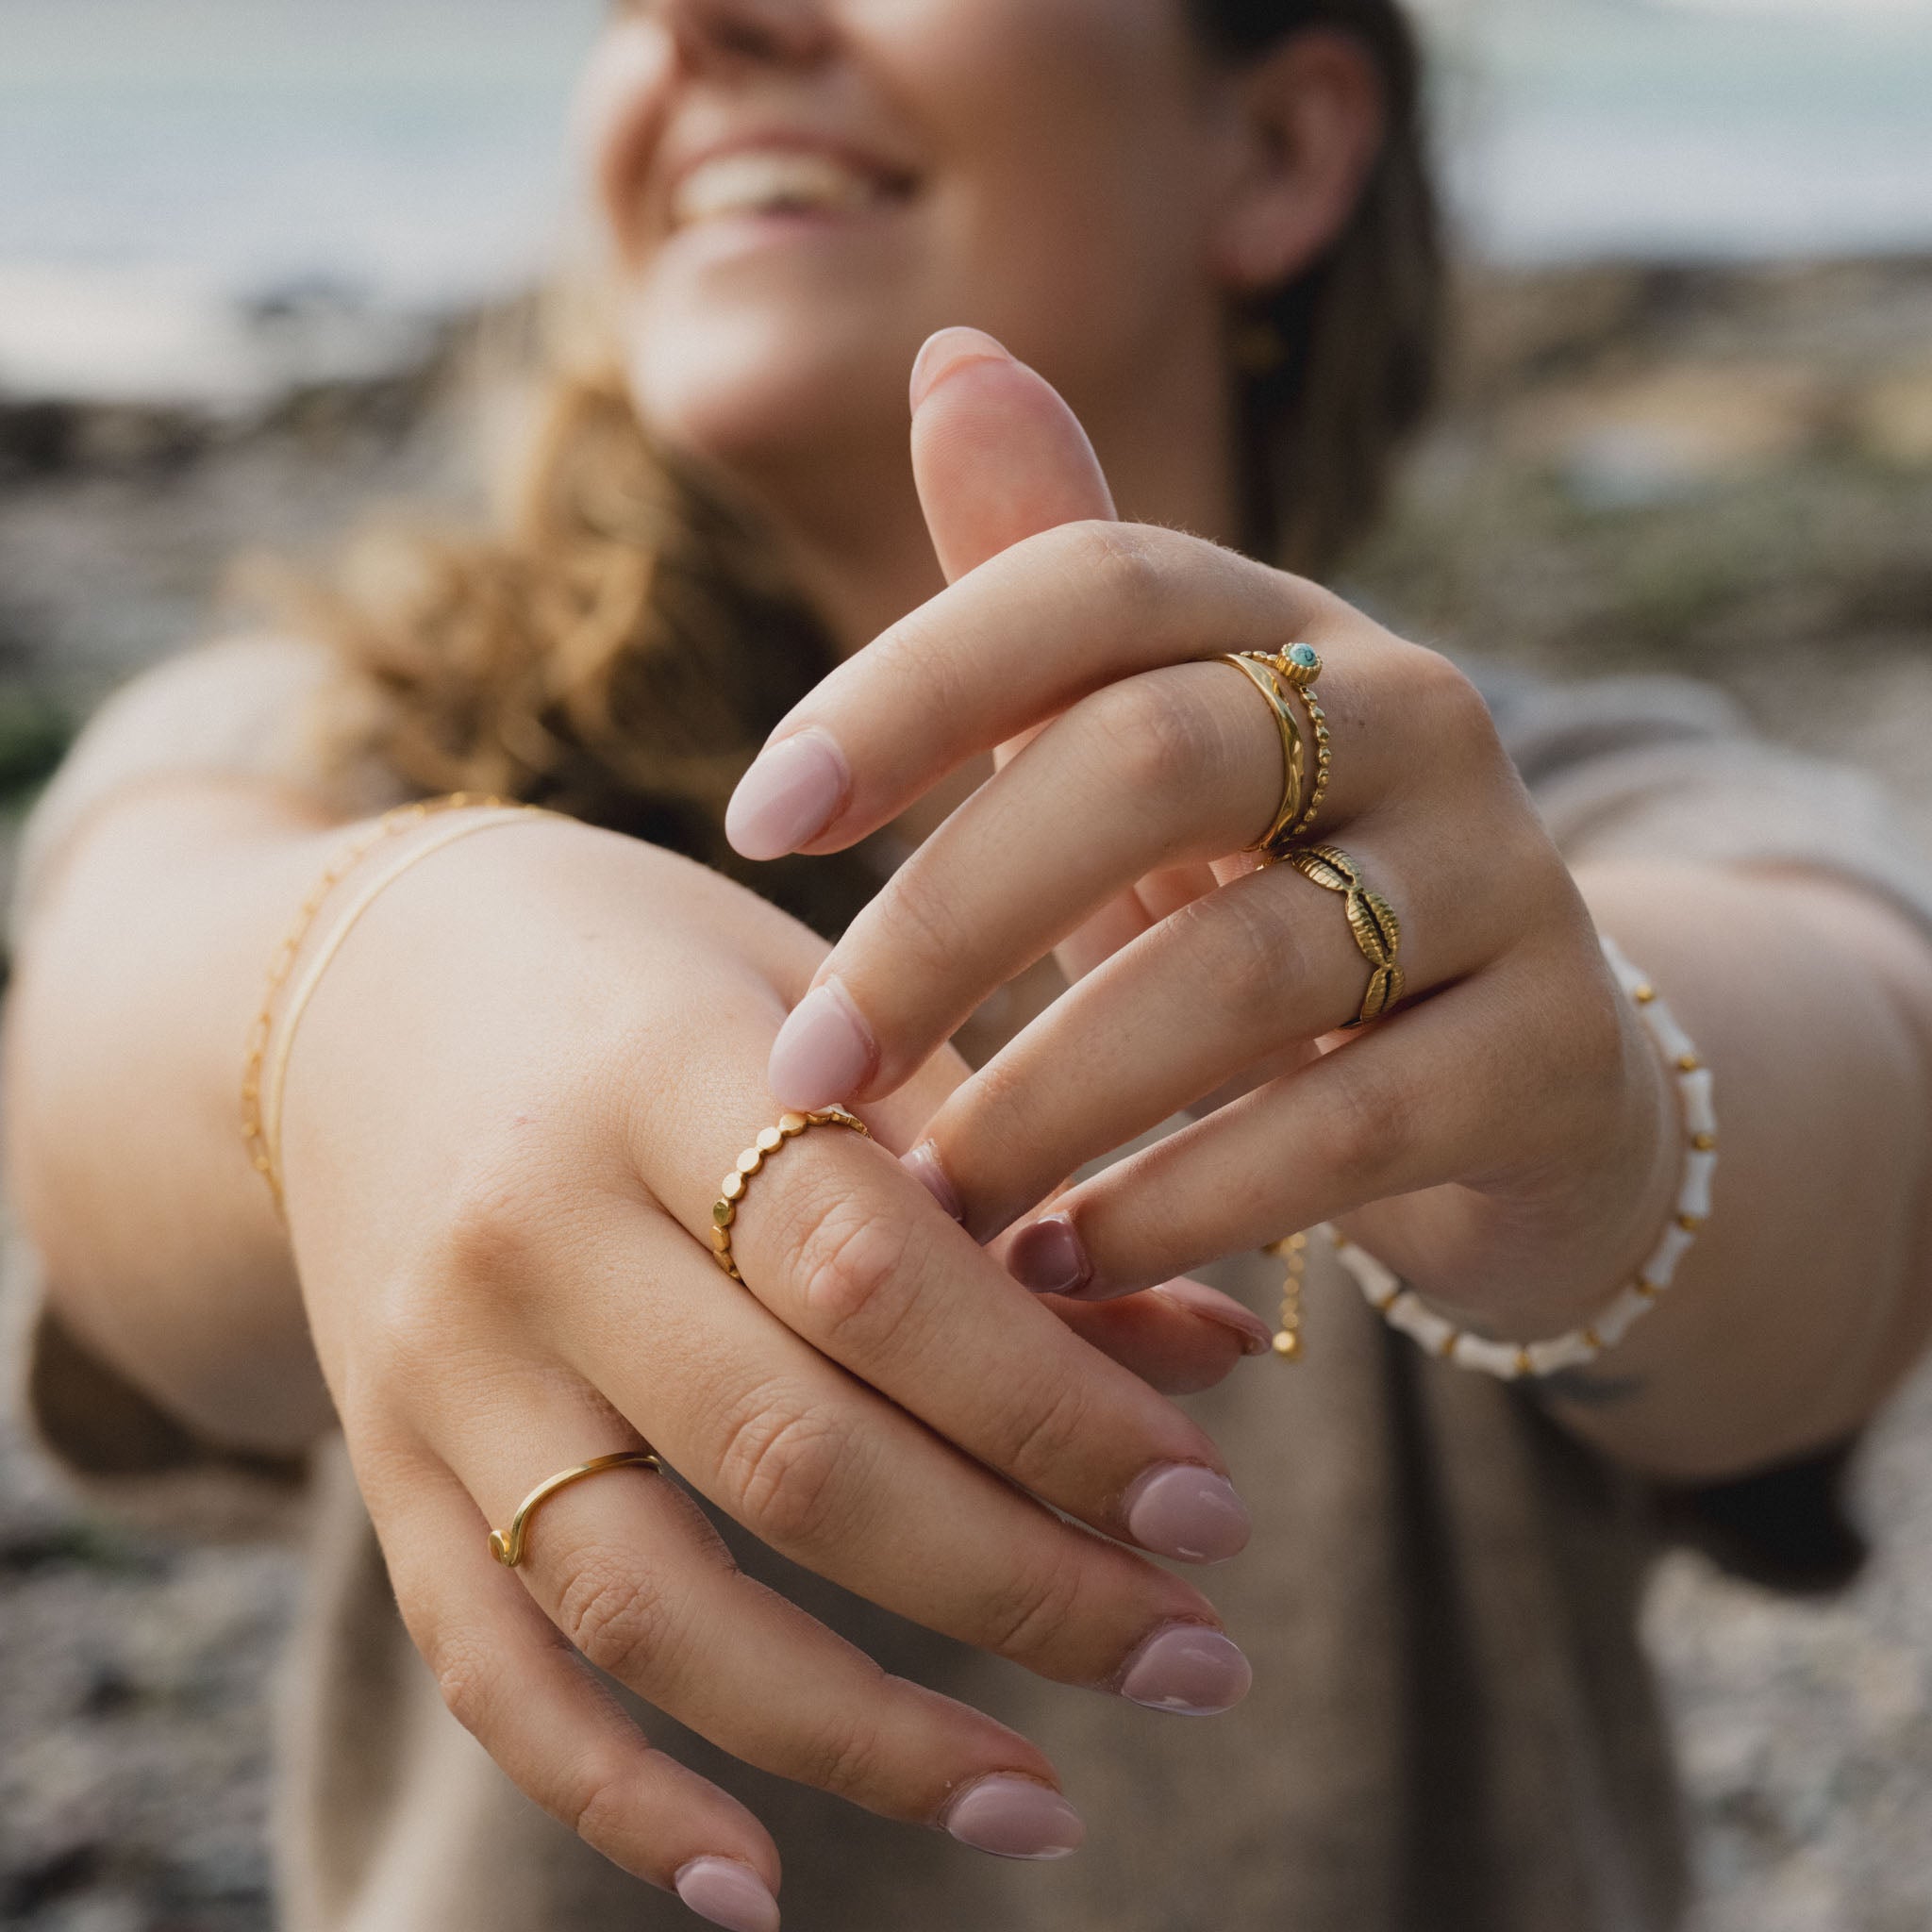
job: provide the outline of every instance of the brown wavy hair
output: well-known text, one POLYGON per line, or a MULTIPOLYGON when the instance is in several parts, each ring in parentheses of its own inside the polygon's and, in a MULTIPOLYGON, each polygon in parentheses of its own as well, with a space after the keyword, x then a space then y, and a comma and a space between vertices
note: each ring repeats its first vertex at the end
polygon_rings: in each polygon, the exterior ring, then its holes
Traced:
MULTIPOLYGON (((774 724, 833 665, 825 626, 773 565, 774 546, 688 466, 646 439, 621 374, 609 359, 556 355, 542 375, 536 429, 518 466, 514 494, 495 528, 472 537, 397 533, 353 557, 337 585, 307 600, 303 622, 340 652, 358 699, 346 755, 375 758, 424 794, 471 789, 526 798, 663 844, 741 877, 828 932, 840 929, 874 884, 870 868, 811 860, 743 869, 722 839, 723 808, 736 780, 774 724)), ((1311 26, 1350 32, 1371 50, 1385 90, 1386 141, 1350 223, 1322 261, 1231 324, 1230 380, 1239 385, 1244 545, 1254 554, 1312 575, 1327 572, 1379 511, 1401 444, 1425 412, 1437 382, 1444 294, 1443 249, 1426 156, 1418 49, 1397 0, 1186 0, 1198 32, 1215 54, 1241 62, 1311 26)))

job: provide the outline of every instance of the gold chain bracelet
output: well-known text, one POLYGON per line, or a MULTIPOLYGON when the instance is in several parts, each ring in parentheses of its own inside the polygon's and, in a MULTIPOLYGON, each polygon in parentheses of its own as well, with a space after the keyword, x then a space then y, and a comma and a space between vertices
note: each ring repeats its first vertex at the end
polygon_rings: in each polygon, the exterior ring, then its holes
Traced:
POLYGON ((271 1143, 271 1124, 264 1104, 264 1069, 275 1023, 277 1001, 325 903, 338 888, 375 849, 434 818, 459 810, 538 811, 498 796, 459 792, 393 808, 337 853, 312 889, 270 960, 261 1007, 251 1025, 245 1049, 241 1090, 242 1131, 252 1167, 263 1177, 279 1214, 287 1215, 278 1160, 271 1143))

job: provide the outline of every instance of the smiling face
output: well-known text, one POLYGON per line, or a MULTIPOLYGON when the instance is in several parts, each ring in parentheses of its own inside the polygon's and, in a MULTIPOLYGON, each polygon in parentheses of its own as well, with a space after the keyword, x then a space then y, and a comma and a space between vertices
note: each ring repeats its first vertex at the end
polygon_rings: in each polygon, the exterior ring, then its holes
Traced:
POLYGON ((629 371, 641 415, 666 440, 759 480, 891 452, 903 471, 908 375, 921 341, 936 328, 964 323, 990 330, 1056 380, 1105 444, 1109 400, 1172 375, 1175 357, 1216 358, 1225 295, 1203 238, 1234 162, 1219 76, 1188 31, 1181 0, 634 0, 618 10, 587 77, 584 121, 618 275, 629 371))

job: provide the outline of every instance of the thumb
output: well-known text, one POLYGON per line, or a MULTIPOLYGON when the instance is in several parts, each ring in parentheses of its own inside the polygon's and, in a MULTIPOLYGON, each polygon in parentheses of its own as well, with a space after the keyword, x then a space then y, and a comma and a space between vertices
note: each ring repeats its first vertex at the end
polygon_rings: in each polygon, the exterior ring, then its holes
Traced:
POLYGON ((991 335, 958 326, 941 331, 926 341, 913 370, 911 453, 920 499, 938 558, 950 583, 1023 539, 1069 522, 1116 517, 1115 507, 1092 446, 1073 410, 1042 376, 1012 358, 991 335))

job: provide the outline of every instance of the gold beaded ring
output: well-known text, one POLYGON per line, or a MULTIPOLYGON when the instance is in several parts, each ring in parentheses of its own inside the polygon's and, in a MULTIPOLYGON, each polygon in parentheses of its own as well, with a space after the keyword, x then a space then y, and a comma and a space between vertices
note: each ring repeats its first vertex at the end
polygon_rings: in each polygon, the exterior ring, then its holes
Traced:
POLYGON ((1323 845, 1287 853, 1286 861, 1312 883, 1345 897, 1350 931, 1373 972, 1357 1018, 1346 1024, 1349 1029, 1380 1018, 1403 998, 1406 978, 1396 958, 1402 935, 1397 915, 1382 896, 1366 886, 1355 861, 1338 846, 1323 845))
POLYGON ((751 1178, 759 1173, 770 1157, 814 1127, 837 1124, 870 1140, 870 1131, 860 1120, 842 1108, 835 1108, 810 1113, 787 1112, 774 1126, 762 1130, 753 1146, 741 1155, 734 1169, 723 1181, 720 1198, 712 1209, 711 1246, 718 1265, 733 1281, 743 1282, 732 1252, 733 1229, 751 1178))
POLYGON ((662 1463, 655 1452, 647 1449, 603 1456, 560 1473, 536 1487, 525 1499, 513 1518, 508 1532, 491 1530, 489 1541, 491 1553, 502 1566, 515 1571, 524 1559, 531 1520, 542 1504, 558 1491, 588 1477, 623 1467, 641 1467, 661 1474, 662 1463))
POLYGON ((1283 792, 1280 804, 1269 828, 1246 850, 1274 856, 1289 827, 1303 815, 1306 788, 1306 753, 1299 723, 1283 689, 1276 660, 1259 653, 1224 653, 1218 661, 1232 665, 1252 682, 1270 705, 1281 739, 1284 772, 1283 792))
POLYGON ((1315 741, 1315 763, 1312 787, 1305 810, 1282 835, 1275 851, 1277 857, 1285 857, 1287 847, 1308 837, 1317 820, 1329 784, 1331 770, 1331 735, 1325 713, 1313 689, 1324 667, 1319 653, 1307 642, 1297 642, 1266 659, 1296 692, 1308 714, 1315 741))

